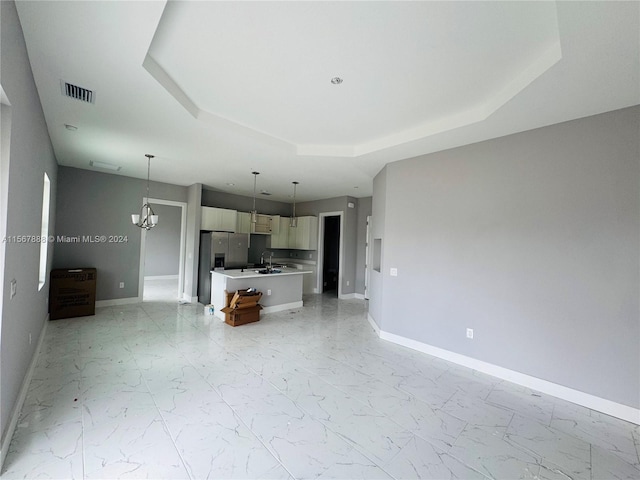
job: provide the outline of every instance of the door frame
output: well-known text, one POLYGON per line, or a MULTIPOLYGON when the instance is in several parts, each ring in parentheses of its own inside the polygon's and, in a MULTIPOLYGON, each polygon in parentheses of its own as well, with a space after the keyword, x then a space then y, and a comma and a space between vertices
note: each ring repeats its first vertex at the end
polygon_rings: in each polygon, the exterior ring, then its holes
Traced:
POLYGON ((371 233, 372 227, 371 229, 372 216, 368 215, 366 218, 365 255, 365 265, 364 288, 364 298, 368 300, 369 298, 370 274, 370 253, 371 233))
MULTIPOLYGON (((178 289, 178 299, 182 300, 184 297, 185 271, 186 243, 187 211, 187 203, 183 202, 154 198, 143 197, 143 203, 150 203, 180 207, 181 211, 180 243, 179 252, 179 271, 178 276, 179 280, 178 289)), ((139 268, 138 301, 143 303, 146 244, 146 239, 147 229, 141 229, 140 263, 139 268)))
POLYGON ((336 216, 340 217, 339 250, 339 260, 338 291, 338 298, 343 298, 342 291, 343 269, 343 253, 344 249, 343 245, 344 233, 344 211, 335 211, 333 212, 323 212, 319 213, 318 237, 317 272, 317 279, 316 289, 317 293, 321 294, 323 289, 323 272, 324 250, 324 239, 325 229, 324 225, 326 217, 336 216))

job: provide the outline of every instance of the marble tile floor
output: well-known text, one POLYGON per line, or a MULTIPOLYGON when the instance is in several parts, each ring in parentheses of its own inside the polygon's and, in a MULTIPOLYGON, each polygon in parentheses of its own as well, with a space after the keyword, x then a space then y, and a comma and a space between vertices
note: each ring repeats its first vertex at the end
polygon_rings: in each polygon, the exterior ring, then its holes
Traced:
POLYGON ((260 322, 233 328, 214 317, 203 315, 203 305, 181 305, 174 301, 100 308, 95 316, 49 322, 26 401, 2 471, 2 478, 113 479, 117 478, 198 479, 536 479, 545 480, 640 479, 640 427, 378 339, 367 320, 364 300, 339 300, 315 294, 305 298, 305 308, 263 315, 260 322))
POLYGON ((178 301, 178 279, 155 279, 145 278, 144 282, 143 297, 143 302, 159 302, 178 301))

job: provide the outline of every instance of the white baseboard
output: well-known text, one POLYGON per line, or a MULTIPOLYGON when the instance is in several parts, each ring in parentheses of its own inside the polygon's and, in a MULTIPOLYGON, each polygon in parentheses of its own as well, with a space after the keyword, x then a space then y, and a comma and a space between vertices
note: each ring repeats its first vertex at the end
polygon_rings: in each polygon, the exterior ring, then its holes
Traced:
POLYGON ((632 423, 640 425, 640 409, 621 404, 551 382, 498 366, 401 336, 380 330, 369 315, 369 321, 382 339, 434 356, 487 374, 570 402, 583 406, 632 423))
POLYGON ((382 338, 380 334, 380 329, 373 318, 370 314, 367 314, 367 319, 376 333, 376 334, 382 338))
POLYGON ((39 355, 40 351, 49 321, 49 314, 47 314, 41 330, 37 345, 29 367, 21 385, 20 390, 10 417, 9 424, 2 439, 0 450, 0 471, 3 471, 3 466, 10 444, 12 438, 15 431, 28 390, 39 355))
POLYGON ((144 281, 151 280, 178 280, 180 276, 176 275, 169 275, 149 276, 144 276, 144 281))
POLYGON ((124 298, 108 300, 104 300, 96 301, 96 307, 104 307, 130 304, 141 303, 141 299, 138 297, 127 297, 129 298, 124 298))
POLYGON ((340 295, 339 299, 360 299, 364 300, 365 298, 363 294, 357 293, 347 293, 349 294, 344 294, 340 295))
POLYGON ((339 299, 345 300, 350 299, 354 299, 356 298, 356 294, 354 293, 351 293, 347 294, 341 294, 339 297, 339 299))
POLYGON ((184 292, 183 292, 181 300, 190 303, 198 303, 198 298, 197 296, 193 297, 184 292))
POLYGON ((263 306, 262 313, 273 313, 303 307, 303 301, 299 301, 297 302, 293 302, 285 304, 278 305, 272 306, 263 306))

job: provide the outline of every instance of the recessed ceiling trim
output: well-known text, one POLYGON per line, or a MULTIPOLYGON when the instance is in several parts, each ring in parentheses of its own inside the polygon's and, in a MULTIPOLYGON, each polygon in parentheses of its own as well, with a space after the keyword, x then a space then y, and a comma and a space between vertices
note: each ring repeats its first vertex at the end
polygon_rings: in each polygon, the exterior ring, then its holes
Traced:
POLYGON ((199 118, 200 110, 197 106, 181 88, 151 56, 147 53, 142 65, 160 85, 166 89, 168 93, 190 113, 195 118, 199 118))
MULTIPOLYGON (((381 106, 379 118, 360 123, 369 127, 371 134, 366 134, 354 127, 358 134, 333 134, 331 128, 318 127, 318 119, 337 109, 334 104, 324 106, 309 124, 317 127, 312 133, 302 134, 288 122, 269 121, 274 104, 256 97, 255 108, 240 102, 238 107, 231 108, 232 103, 220 101, 220 110, 211 107, 211 98, 225 97, 220 89, 228 88, 232 97, 256 80, 256 70, 237 68, 244 76, 231 81, 235 77, 223 65, 231 65, 238 59, 230 58, 223 51, 213 50, 220 58, 220 62, 208 62, 201 72, 192 68, 179 68, 184 59, 193 57, 199 46, 188 41, 170 41, 189 28, 201 33, 193 36, 202 43, 208 38, 202 17, 212 13, 212 9, 179 2, 167 5, 153 39, 147 50, 145 65, 159 83, 199 120, 206 120, 216 126, 252 136, 258 140, 290 147, 296 155, 307 156, 356 157, 399 146, 482 121, 514 97, 562 57, 559 53, 548 63, 547 49, 560 52, 556 5, 552 3, 520 8, 490 6, 474 10, 483 18, 477 27, 469 28, 461 40, 469 41, 483 37, 478 31, 487 27, 489 20, 507 25, 522 19, 525 14, 531 16, 530 27, 517 30, 522 34, 513 35, 514 46, 503 46, 494 31, 484 43, 492 48, 483 53, 461 54, 459 48, 448 48, 455 55, 459 55, 463 63, 479 64, 477 92, 462 103, 453 102, 446 107, 434 100, 434 112, 430 113, 426 100, 405 116, 409 120, 400 123, 397 130, 381 126, 381 119, 390 106, 381 106), (205 74, 214 75, 213 90, 203 79, 205 74)), ((451 61, 441 58, 437 51, 429 57, 437 64, 442 64, 446 71, 431 82, 436 96, 445 96, 467 85, 466 91, 472 90, 474 73, 451 65, 451 61), (446 72, 468 73, 460 81, 445 83, 437 78, 446 78, 446 72), (456 86, 447 89, 449 83, 456 86)), ((419 42, 437 42, 448 37, 436 28, 432 34, 420 34, 416 24, 408 15, 425 9, 404 7, 390 11, 404 19, 419 42)), ((370 92, 361 92, 355 100, 353 90, 347 89, 340 98, 347 113, 362 110, 362 101, 370 92)), ((266 78, 260 91, 282 101, 282 91, 273 85, 273 78, 266 78)), ((462 7, 441 8, 433 7, 433 14, 446 18, 463 13, 462 7)), ((312 91, 322 97, 327 91, 295 86, 287 94, 294 98, 304 92, 312 91)), ((239 21, 244 7, 222 10, 230 22, 239 21)), ((356 7, 331 7, 329 14, 354 14, 359 11, 356 7)), ((376 22, 368 18, 363 24, 369 36, 374 34, 376 22)), ((308 12, 288 12, 302 22, 311 22, 308 12)), ((298 115, 295 108, 288 108, 288 118, 304 118, 304 114, 298 115)), ((277 8, 258 10, 266 15, 277 15, 277 8)), ((240 42, 238 53, 252 59, 243 48, 244 43, 240 42)), ((343 76, 335 76, 329 80, 335 85, 340 84, 343 76)), ((232 40, 234 33, 220 26, 226 36, 232 40)), ((252 28, 248 35, 262 33, 261 28, 252 28)), ((355 47, 345 54, 345 58, 360 51, 355 47)), ((394 46, 403 45, 413 52, 413 46, 400 42, 394 46)), ((514 31, 505 27, 506 36, 514 31)), ((309 41, 312 45, 315 37, 311 35, 309 41)), ((253 63, 261 65, 259 57, 253 63)))
POLYGON ((547 49, 516 75, 508 80, 503 86, 484 102, 465 111, 452 114, 434 121, 391 135, 378 138, 373 141, 352 146, 312 145, 297 145, 297 155, 306 156, 335 156, 356 157, 404 144, 485 120, 500 108, 517 95, 562 59, 561 41, 557 40, 547 49))
POLYGON ((430 122, 393 134, 377 138, 369 142, 352 145, 297 144, 241 123, 204 110, 199 108, 171 78, 163 68, 148 53, 143 63, 144 68, 195 118, 225 128, 245 134, 270 144, 294 150, 299 156, 356 157, 419 140, 424 138, 485 120, 563 58, 557 30, 556 31, 556 40, 536 58, 531 61, 524 69, 508 79, 494 94, 481 103, 461 112, 457 112, 430 122))

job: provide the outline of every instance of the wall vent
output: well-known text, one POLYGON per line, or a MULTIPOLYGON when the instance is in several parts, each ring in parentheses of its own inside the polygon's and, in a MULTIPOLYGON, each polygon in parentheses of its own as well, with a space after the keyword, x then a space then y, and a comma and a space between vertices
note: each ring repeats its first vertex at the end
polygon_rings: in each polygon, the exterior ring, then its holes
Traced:
POLYGON ((94 91, 75 85, 62 81, 62 91, 63 95, 84 102, 94 104, 95 102, 95 95, 94 91))

